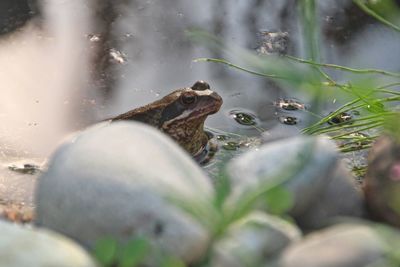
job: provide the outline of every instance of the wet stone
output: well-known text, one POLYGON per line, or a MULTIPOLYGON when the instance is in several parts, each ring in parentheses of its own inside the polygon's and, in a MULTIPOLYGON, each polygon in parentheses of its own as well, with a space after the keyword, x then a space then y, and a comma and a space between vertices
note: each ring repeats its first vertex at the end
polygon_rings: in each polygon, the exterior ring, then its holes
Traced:
POLYGON ((54 232, 34 227, 27 227, 7 222, 0 221, 0 266, 15 267, 29 266, 30 267, 44 267, 48 266, 67 267, 94 267, 98 266, 86 251, 69 239, 54 232))
POLYGON ((282 116, 284 117, 280 117, 279 120, 282 123, 288 125, 296 125, 298 123, 298 119, 296 117, 290 116, 282 116))
POLYGON ((32 174, 32 175, 37 173, 41 170, 39 166, 34 164, 29 164, 30 163, 26 164, 20 164, 22 165, 13 164, 9 165, 8 168, 9 170, 17 172, 24 174, 32 174))
POLYGON ((293 242, 300 240, 301 236, 300 230, 292 224, 280 218, 258 211, 254 211, 230 226, 223 237, 217 241, 214 246, 211 258, 212 263, 211 266, 216 267, 234 267, 257 266, 262 266, 261 263, 267 258, 273 258, 293 242))
POLYGON ((95 125, 81 133, 58 149, 50 160, 48 169, 39 179, 36 195, 37 216, 36 223, 47 228, 60 232, 76 240, 83 245, 91 247, 100 239, 108 236, 124 243, 138 237, 146 238, 154 248, 154 254, 150 253, 147 264, 151 266, 158 266, 150 262, 156 261, 161 252, 189 263, 199 259, 206 250, 210 239, 210 231, 207 227, 213 210, 212 200, 213 193, 211 181, 204 175, 203 171, 187 153, 169 138, 152 127, 137 122, 118 122, 111 124, 103 124, 95 125), (202 212, 200 217, 184 208, 193 205, 202 212))
POLYGON ((314 232, 307 236, 301 241, 288 248, 283 254, 278 265, 280 267, 296 267, 300 266, 315 267, 324 267, 328 266, 337 267, 355 267, 378 266, 398 266, 392 263, 390 257, 393 253, 397 253, 398 249, 400 233, 394 229, 387 228, 383 226, 375 226, 372 224, 364 223, 360 222, 338 224, 320 231, 314 232), (396 240, 395 243, 386 240, 386 235, 396 240))
MULTIPOLYGON (((230 176, 231 192, 226 205, 234 207, 241 201, 256 194, 258 190, 272 183, 278 183, 277 179, 285 179, 280 182, 281 186, 290 193, 293 199, 293 205, 287 212, 305 229, 314 229, 322 226, 338 216, 361 216, 364 210, 361 194, 356 188, 354 179, 344 167, 337 151, 335 143, 324 136, 313 137, 297 136, 265 144, 256 150, 250 151, 232 160, 229 164, 227 169, 230 176)), ((268 206, 265 202, 265 197, 260 197, 257 206, 268 211, 268 206)))
POLYGON ((328 121, 328 123, 332 125, 334 124, 338 124, 351 123, 352 117, 352 115, 346 112, 344 112, 335 116, 328 121))
POLYGON ((303 110, 305 109, 305 105, 297 100, 295 99, 279 99, 278 101, 274 102, 274 105, 279 108, 285 110, 291 111, 298 110, 303 110))

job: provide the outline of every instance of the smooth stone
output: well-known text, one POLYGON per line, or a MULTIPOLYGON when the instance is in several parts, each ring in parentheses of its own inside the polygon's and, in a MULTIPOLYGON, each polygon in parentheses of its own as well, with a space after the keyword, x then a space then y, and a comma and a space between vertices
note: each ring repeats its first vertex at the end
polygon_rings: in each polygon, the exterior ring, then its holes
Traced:
POLYGON ((346 223, 332 226, 324 230, 315 232, 307 236, 300 242, 292 245, 283 253, 280 261, 277 266, 282 267, 296 267, 300 266, 315 267, 356 267, 379 266, 395 266, 390 264, 390 253, 398 253, 399 240, 400 235, 398 231, 380 228, 366 223, 346 223), (388 234, 388 230, 393 235, 397 235, 397 244, 391 244, 386 242, 384 234, 388 234), (391 245, 393 245, 392 252, 388 252, 391 245))
POLYGON ((98 266, 86 251, 69 239, 51 231, 14 224, 3 221, 0 221, 0 266, 15 267, 27 266, 32 267, 47 267, 51 266, 64 267, 93 267, 98 266))
POLYGON ((300 230, 292 224, 278 217, 274 216, 258 211, 254 211, 229 227, 229 228, 223 237, 215 243, 211 262, 211 266, 216 267, 234 267, 259 266, 268 257, 274 258, 287 246, 293 242, 300 240, 301 236, 300 230))
POLYGON ((329 224, 334 217, 341 216, 364 217, 366 214, 363 194, 360 187, 355 183, 357 183, 346 167, 343 161, 340 160, 336 168, 329 179, 325 189, 318 195, 317 193, 316 199, 302 215, 297 217, 297 223, 304 229, 315 229, 329 224))
POLYGON ((146 237, 155 248, 151 257, 162 251, 187 262, 192 262, 202 256, 209 244, 213 207, 211 203, 214 191, 211 183, 200 168, 185 151, 175 144, 173 140, 152 127, 136 122, 114 122, 116 123, 96 125, 80 133, 77 137, 61 146, 51 158, 48 169, 39 179, 36 195, 37 213, 37 224, 62 233, 85 245, 93 246, 99 239, 110 236, 122 241, 127 241, 137 237, 146 237))
MULTIPOLYGON (((227 169, 231 183, 232 193, 228 199, 228 207, 236 207, 241 201, 259 193, 260 189, 279 184, 292 195, 294 204, 288 213, 299 223, 302 228, 311 229, 319 228, 327 224, 335 216, 361 216, 363 212, 363 201, 361 192, 357 189, 354 180, 342 166, 335 143, 324 136, 297 136, 265 144, 258 149, 249 152, 231 161, 227 169)), ((264 200, 261 196, 258 207, 267 208, 264 200)))

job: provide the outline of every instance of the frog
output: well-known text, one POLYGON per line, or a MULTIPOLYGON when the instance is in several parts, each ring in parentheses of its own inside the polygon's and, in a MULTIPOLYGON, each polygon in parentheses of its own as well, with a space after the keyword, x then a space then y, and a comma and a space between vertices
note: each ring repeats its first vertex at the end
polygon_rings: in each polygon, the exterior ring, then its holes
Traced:
MULTIPOLYGON (((136 108, 109 119, 110 122, 123 121, 138 121, 153 126, 169 136, 198 161, 202 161, 205 150, 209 149, 211 136, 204 128, 204 124, 207 117, 218 112, 223 102, 222 97, 211 89, 209 84, 205 81, 199 80, 190 87, 181 88, 174 91, 156 101, 141 107, 136 108)), ((215 151, 215 145, 213 144, 211 149, 215 151)))

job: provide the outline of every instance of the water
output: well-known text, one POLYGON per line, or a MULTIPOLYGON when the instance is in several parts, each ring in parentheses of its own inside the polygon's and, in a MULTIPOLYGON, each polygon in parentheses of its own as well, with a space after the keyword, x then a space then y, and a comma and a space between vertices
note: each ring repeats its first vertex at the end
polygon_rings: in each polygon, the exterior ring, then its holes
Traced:
MULTIPOLYGON (((41 163, 47 158, 67 134, 95 122, 156 100, 174 89, 191 85, 197 80, 205 80, 224 98, 224 104, 220 112, 207 119, 207 125, 218 136, 226 136, 226 140, 217 140, 225 153, 216 157, 222 162, 257 143, 260 137, 270 141, 288 135, 297 134, 304 126, 307 110, 291 110, 276 105, 281 99, 294 98, 307 107, 308 97, 298 92, 296 88, 281 88, 274 82, 230 69, 225 66, 208 63, 194 63, 193 59, 200 57, 223 57, 224 52, 216 50, 210 50, 188 40, 184 32, 191 28, 202 28, 229 43, 256 50, 258 45, 257 37, 260 31, 280 31, 288 33, 289 42, 286 50, 291 55, 304 56, 302 36, 295 5, 296 1, 248 0, 211 0, 197 1, 175 0, 87 1, 45 1, 41 8, 42 18, 37 17, 28 21, 21 29, 0 37, 0 64, 7 67, 0 71, 1 90, 0 107, 0 143, 1 163, 0 178, 3 198, 13 198, 17 201, 31 201, 35 177, 11 172, 6 166, 14 162, 41 163), (13 193, 18 187, 19 193, 13 193)), ((398 34, 379 24, 353 7, 351 1, 319 0, 321 29, 322 57, 327 62, 355 67, 382 68, 394 71, 400 71, 400 38, 398 34)), ((333 91, 325 93, 330 103, 325 111, 326 115, 343 101, 333 91)), ((343 81, 349 77, 334 71, 328 71, 333 78, 343 81)))
POLYGON ((15 163, 33 163, 42 164, 68 133, 75 129, 80 117, 81 106, 88 87, 89 75, 87 49, 85 34, 91 29, 87 20, 89 12, 87 8, 81 6, 81 1, 63 1, 50 1, 42 9, 43 21, 38 19, 29 21, 25 26, 12 34, 5 35, 0 40, 0 65, 5 66, 0 72, 1 89, 0 108, 0 117, 2 122, 0 126, 0 173, 1 187, 0 200, 31 203, 36 175, 26 175, 10 171, 7 166, 15 163))

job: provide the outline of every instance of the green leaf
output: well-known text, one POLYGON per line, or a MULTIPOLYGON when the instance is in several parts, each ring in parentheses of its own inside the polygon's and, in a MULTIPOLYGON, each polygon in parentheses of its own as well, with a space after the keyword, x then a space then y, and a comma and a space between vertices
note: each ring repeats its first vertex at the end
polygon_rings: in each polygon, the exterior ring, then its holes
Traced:
POLYGON ((398 123, 400 120, 400 113, 394 113, 394 114, 386 116, 385 120, 384 127, 387 133, 396 139, 397 142, 400 142, 400 124, 398 123))
POLYGON ((93 253, 94 257, 98 260, 99 263, 106 266, 110 265, 115 262, 117 249, 117 242, 115 239, 111 238, 105 238, 98 240, 95 245, 93 253))
POLYGON ((231 186, 229 178, 227 173, 225 169, 221 171, 216 180, 216 186, 215 184, 216 192, 216 196, 214 202, 215 206, 219 209, 221 209, 224 202, 227 197, 230 193, 231 190, 231 186))
POLYGON ((132 240, 126 244, 121 247, 119 251, 118 256, 119 267, 132 267, 136 266, 144 260, 148 253, 150 248, 150 245, 146 239, 142 238, 138 238, 133 240, 132 240))
POLYGON ((185 267, 186 265, 180 260, 176 258, 173 258, 169 257, 171 258, 166 258, 162 263, 162 267, 185 267))
POLYGON ((292 193, 290 192, 285 188, 281 186, 278 186, 273 188, 267 192, 265 196, 267 205, 268 212, 275 214, 280 215, 284 214, 293 207, 294 203, 294 199, 292 193))
POLYGON ((384 104, 382 104, 379 100, 375 100, 370 102, 369 103, 366 109, 372 113, 377 114, 385 112, 385 108, 384 104))

